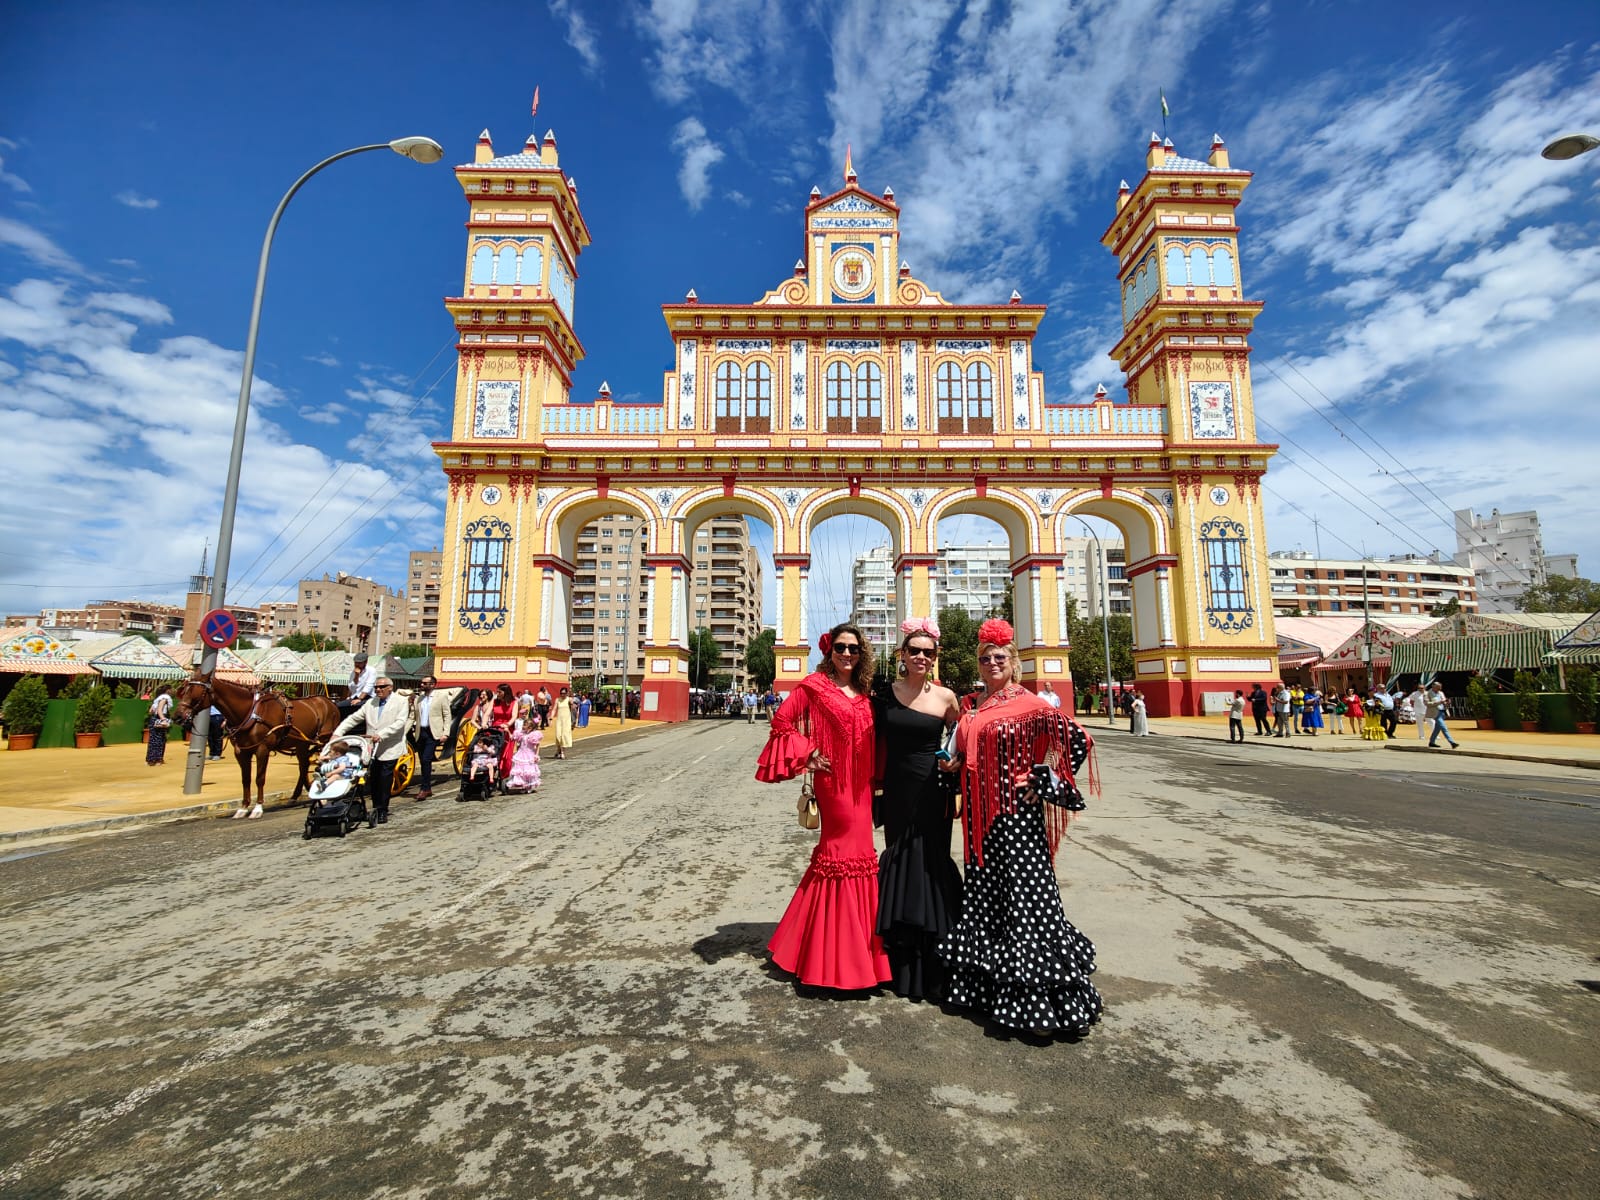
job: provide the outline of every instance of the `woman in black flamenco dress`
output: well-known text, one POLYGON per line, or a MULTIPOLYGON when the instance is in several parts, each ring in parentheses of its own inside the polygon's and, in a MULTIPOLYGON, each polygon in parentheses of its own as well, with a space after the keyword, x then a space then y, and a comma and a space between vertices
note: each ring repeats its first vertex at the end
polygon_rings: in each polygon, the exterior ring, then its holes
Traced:
POLYGON ((886 848, 880 857, 877 932, 888 955, 894 992, 910 999, 937 1001, 944 998, 945 966, 935 947, 954 928, 959 912, 962 880, 950 853, 956 797, 955 774, 938 770, 936 754, 959 711, 954 693, 933 683, 931 677, 938 646, 938 626, 926 618, 903 622, 897 682, 884 686, 874 697, 881 758, 882 791, 875 799, 875 821, 884 827, 886 848))

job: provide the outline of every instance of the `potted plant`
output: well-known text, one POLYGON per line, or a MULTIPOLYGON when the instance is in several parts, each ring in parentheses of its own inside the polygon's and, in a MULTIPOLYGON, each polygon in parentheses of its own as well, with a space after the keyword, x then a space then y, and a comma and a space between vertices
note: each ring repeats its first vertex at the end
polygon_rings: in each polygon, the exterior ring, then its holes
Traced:
POLYGON ((43 677, 28 674, 18 681, 6 698, 2 709, 8 736, 8 745, 11 750, 32 749, 44 722, 49 700, 48 692, 43 677))
POLYGON ((1578 733, 1594 733, 1596 728, 1596 711, 1600 704, 1600 683, 1593 669, 1586 666, 1575 666, 1567 674, 1568 690, 1578 733))
POLYGON ((1493 704, 1493 694, 1487 685, 1479 678, 1474 678, 1467 683, 1466 700, 1471 714, 1476 721, 1477 729, 1486 730, 1495 728, 1492 714, 1493 704))
POLYGON ((1513 684, 1519 718, 1523 732, 1532 732, 1538 729, 1540 709, 1536 678, 1531 672, 1519 671, 1514 675, 1513 684))
POLYGON ((77 748, 94 748, 100 745, 103 731, 112 714, 113 698, 110 689, 102 684, 93 686, 78 700, 74 719, 75 741, 77 748))

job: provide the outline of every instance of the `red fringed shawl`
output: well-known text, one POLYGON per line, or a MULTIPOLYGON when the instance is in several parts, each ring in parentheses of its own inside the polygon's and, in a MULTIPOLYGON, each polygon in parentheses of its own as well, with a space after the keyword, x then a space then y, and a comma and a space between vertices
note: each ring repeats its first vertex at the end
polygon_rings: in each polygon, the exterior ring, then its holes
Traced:
POLYGON ((819 793, 836 792, 848 795, 870 791, 874 767, 875 748, 872 708, 867 696, 848 697, 827 676, 815 671, 801 681, 772 717, 768 743, 760 755, 755 776, 761 782, 780 782, 801 774, 813 749, 819 749, 830 760, 831 772, 818 772, 814 781, 819 793))
MULTIPOLYGON (((1077 727, 1090 750, 1093 744, 1069 716, 1014 683, 992 696, 982 698, 962 716, 959 743, 964 760, 962 778, 965 861, 982 866, 982 842, 996 816, 1019 811, 1017 792, 1028 785, 1032 765, 1045 762, 1078 795, 1072 759, 1072 730, 1077 727)), ((1046 833, 1052 862, 1069 820, 1069 813, 1083 806, 1079 799, 1071 809, 1048 803, 1043 804, 1046 833)))

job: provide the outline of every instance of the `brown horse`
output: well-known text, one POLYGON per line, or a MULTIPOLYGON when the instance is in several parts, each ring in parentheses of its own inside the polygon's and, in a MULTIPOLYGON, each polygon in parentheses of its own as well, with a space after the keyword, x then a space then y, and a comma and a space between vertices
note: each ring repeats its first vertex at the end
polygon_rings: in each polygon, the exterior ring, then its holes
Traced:
POLYGON ((196 674, 175 692, 178 718, 186 723, 201 704, 215 705, 225 719, 241 773, 240 816, 249 808, 251 763, 255 766, 255 803, 248 815, 259 816, 263 809, 265 775, 272 752, 295 754, 299 762, 299 776, 291 801, 299 799, 310 783, 310 759, 328 742, 341 716, 332 700, 320 695, 292 701, 269 691, 259 693, 247 686, 196 674))

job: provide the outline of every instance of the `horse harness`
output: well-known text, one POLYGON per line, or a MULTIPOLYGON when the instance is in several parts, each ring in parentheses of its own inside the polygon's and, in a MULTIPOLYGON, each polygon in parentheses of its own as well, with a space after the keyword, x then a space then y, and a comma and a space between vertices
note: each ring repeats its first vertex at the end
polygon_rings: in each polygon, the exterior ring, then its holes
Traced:
MULTIPOLYGON (((235 740, 255 723, 267 725, 266 739, 277 739, 286 729, 293 737, 309 745, 318 745, 316 741, 299 730, 293 723, 293 700, 276 692, 255 691, 252 696, 251 711, 237 728, 230 730, 228 736, 235 740), (265 717, 260 715, 259 709, 263 695, 270 695, 278 699, 284 710, 284 724, 270 725, 265 717)), ((212 681, 203 677, 194 677, 189 681, 202 687, 214 705, 215 695, 212 681)), ((280 752, 293 753, 292 747, 280 747, 280 752)))

